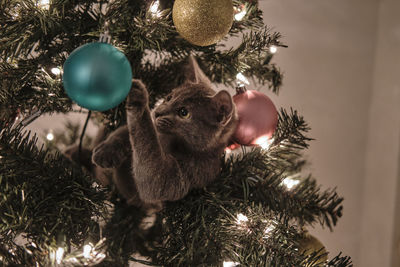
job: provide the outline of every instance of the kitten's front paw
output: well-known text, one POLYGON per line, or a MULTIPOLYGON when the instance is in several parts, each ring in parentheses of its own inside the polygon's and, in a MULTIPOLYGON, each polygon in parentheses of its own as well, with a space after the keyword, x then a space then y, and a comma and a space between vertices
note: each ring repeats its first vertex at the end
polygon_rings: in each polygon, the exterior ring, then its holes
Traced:
POLYGON ((146 88, 143 83, 139 80, 133 79, 132 82, 132 86, 128 96, 126 104, 126 108, 129 110, 134 110, 132 111, 144 109, 148 104, 148 93, 146 88))
POLYGON ((115 168, 121 165, 122 163, 126 158, 126 156, 123 149, 112 149, 115 147, 110 146, 110 144, 105 143, 101 143, 101 144, 94 148, 92 156, 92 162, 96 165, 103 168, 115 168))

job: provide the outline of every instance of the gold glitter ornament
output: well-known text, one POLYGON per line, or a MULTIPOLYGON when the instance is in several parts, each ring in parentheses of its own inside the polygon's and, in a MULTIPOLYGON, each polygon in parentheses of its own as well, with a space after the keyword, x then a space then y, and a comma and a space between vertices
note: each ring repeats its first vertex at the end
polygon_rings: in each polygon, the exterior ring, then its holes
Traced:
POLYGON ((326 250, 324 246, 318 239, 307 232, 306 232, 303 237, 299 242, 299 251, 300 253, 304 253, 306 255, 310 255, 313 253, 318 252, 318 256, 319 254, 321 256, 318 261, 309 266, 320 266, 328 260, 328 258, 326 250))
POLYGON ((224 37, 229 31, 233 22, 233 7, 232 0, 176 0, 174 3, 172 12, 174 25, 181 36, 192 44, 200 46, 208 46, 216 43, 224 37))

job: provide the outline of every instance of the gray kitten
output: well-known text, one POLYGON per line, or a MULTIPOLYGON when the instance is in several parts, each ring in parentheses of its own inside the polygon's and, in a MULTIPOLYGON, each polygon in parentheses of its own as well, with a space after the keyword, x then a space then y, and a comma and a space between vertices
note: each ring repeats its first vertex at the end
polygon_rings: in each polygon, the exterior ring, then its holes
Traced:
POLYGON ((92 153, 92 161, 95 165, 96 176, 104 183, 108 183, 102 170, 113 171, 112 179, 121 195, 131 204, 139 206, 157 204, 167 201, 179 200, 185 196, 190 189, 204 187, 216 178, 220 170, 220 159, 227 144, 236 127, 238 120, 234 104, 230 95, 227 91, 223 90, 217 93, 211 88, 211 83, 201 70, 194 58, 190 57, 188 66, 185 70, 186 82, 171 92, 159 106, 150 111, 148 101, 148 93, 142 82, 138 80, 133 80, 131 90, 126 103, 127 125, 119 128, 106 139, 95 147, 92 153))

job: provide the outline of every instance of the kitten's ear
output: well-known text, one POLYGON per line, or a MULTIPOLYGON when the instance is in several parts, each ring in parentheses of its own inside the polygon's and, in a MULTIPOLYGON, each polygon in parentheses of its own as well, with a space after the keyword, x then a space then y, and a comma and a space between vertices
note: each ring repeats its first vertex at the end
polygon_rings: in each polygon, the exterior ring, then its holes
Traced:
POLYGON ((188 60, 188 64, 185 67, 185 76, 186 82, 196 83, 204 83, 211 86, 211 82, 208 78, 200 68, 195 58, 191 55, 188 60))
POLYGON ((213 100, 216 105, 218 114, 217 115, 217 119, 222 125, 226 125, 230 120, 232 117, 234 110, 235 107, 231 96, 229 92, 225 90, 220 90, 214 97, 213 95, 213 100))

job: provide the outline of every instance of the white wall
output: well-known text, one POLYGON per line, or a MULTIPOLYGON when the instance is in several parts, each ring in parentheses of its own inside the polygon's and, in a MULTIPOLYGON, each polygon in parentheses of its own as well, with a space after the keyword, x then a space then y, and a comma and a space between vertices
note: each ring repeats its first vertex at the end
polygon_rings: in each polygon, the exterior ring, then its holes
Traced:
POLYGON ((288 49, 280 49, 276 61, 285 73, 283 90, 279 97, 274 99, 278 106, 293 106, 303 115, 312 128, 310 135, 316 139, 307 154, 312 165, 311 171, 324 188, 337 186, 338 193, 344 197, 344 215, 332 233, 327 229, 322 230, 318 228, 312 231, 326 246, 333 256, 342 251, 353 258, 354 266, 389 266, 387 265, 367 265, 360 259, 365 256, 360 254, 362 218, 362 211, 365 203, 363 199, 363 186, 365 179, 365 156, 368 152, 367 145, 370 101, 373 87, 378 1, 372 0, 355 1, 347 0, 268 0, 259 2, 264 12, 265 22, 284 34, 288 49))
POLYGON ((392 255, 392 267, 396 267, 400 266, 400 194, 397 192, 400 192, 400 134, 399 136, 399 144, 398 167, 397 183, 396 200, 395 215, 394 226, 395 230, 394 228, 392 255))
POLYGON ((395 266, 390 264, 393 243, 396 248, 396 258, 399 259, 400 238, 399 232, 394 229, 400 227, 395 224, 395 206, 398 177, 398 172, 400 136, 400 15, 400 1, 396 0, 380 0, 378 26, 377 43, 374 68, 374 79, 370 110, 369 111, 369 123, 365 173, 364 196, 363 200, 364 206, 362 221, 360 266, 389 266, 398 267, 399 261, 395 266))

